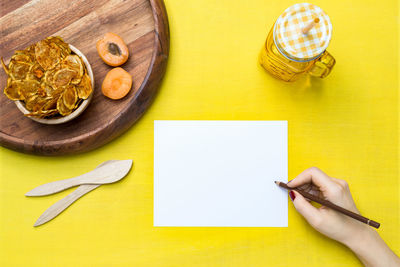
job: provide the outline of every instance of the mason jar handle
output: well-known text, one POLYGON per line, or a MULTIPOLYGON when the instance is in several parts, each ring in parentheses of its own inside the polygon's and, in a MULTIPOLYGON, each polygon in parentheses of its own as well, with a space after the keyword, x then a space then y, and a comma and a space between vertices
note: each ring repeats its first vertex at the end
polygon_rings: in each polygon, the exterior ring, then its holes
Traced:
POLYGON ((313 76, 321 78, 325 78, 330 73, 336 62, 333 56, 326 51, 315 61, 315 62, 313 66, 308 70, 308 73, 313 76))

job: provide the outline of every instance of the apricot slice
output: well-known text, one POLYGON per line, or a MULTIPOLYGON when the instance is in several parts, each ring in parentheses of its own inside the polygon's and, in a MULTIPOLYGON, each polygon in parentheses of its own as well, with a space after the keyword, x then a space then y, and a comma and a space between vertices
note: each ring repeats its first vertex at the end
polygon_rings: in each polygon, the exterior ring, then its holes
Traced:
POLYGON ((132 84, 132 78, 130 74, 123 69, 119 67, 115 68, 114 68, 107 73, 105 78, 102 84, 102 93, 106 96, 112 99, 117 100, 115 99, 120 99, 127 95, 131 88, 132 84))
POLYGON ((129 56, 128 48, 120 36, 110 32, 109 32, 104 35, 104 37, 96 42, 96 47, 99 55, 103 61, 107 64, 111 66, 119 66, 126 62, 129 56))

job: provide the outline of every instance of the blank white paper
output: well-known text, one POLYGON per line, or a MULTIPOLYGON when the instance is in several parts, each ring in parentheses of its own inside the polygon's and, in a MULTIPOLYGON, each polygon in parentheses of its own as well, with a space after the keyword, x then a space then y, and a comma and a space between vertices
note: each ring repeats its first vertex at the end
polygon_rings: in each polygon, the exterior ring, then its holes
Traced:
POLYGON ((154 121, 154 226, 178 226, 263 227, 288 227, 287 192, 279 188, 273 181, 278 180, 286 182, 288 174, 287 121, 154 121))

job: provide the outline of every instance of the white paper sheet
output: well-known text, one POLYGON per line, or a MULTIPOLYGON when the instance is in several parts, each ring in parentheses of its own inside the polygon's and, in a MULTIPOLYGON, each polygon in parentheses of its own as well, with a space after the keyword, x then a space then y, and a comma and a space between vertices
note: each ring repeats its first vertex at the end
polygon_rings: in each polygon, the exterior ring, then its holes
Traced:
POLYGON ((287 121, 154 121, 154 226, 222 226, 245 227, 287 227, 288 223, 287 198, 287 193, 274 184, 274 180, 287 181, 287 150, 287 121))

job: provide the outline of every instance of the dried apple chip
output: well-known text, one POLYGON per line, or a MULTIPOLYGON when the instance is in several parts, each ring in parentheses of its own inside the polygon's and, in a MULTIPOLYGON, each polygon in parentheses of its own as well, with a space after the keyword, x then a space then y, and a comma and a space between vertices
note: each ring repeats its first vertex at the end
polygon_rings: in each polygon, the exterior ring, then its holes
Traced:
POLYGON ((57 88, 59 88, 68 85, 71 81, 76 75, 76 73, 75 71, 68 68, 62 68, 54 74, 53 81, 53 85, 57 88))
POLYGON ((53 43, 51 43, 46 40, 42 40, 37 43, 35 47, 35 55, 37 62, 41 65, 44 70, 48 70, 53 68, 58 64, 60 63, 60 59, 61 55, 60 48, 53 43))
POLYGON ((64 90, 62 97, 65 107, 67 107, 69 109, 74 109, 75 107, 75 103, 77 102, 78 98, 78 96, 74 86, 70 85, 64 90))
POLYGON ((13 80, 24 80, 31 67, 31 64, 24 62, 11 60, 11 61, 8 67, 9 71, 9 74, 13 80))
POLYGON ((32 80, 25 80, 21 82, 17 82, 17 84, 19 87, 19 91, 21 95, 24 100, 29 99, 31 96, 36 95, 37 95, 38 89, 40 88, 40 84, 38 81, 32 80))
POLYGON ((56 72, 60 70, 61 68, 62 67, 58 66, 57 67, 51 70, 49 70, 45 71, 44 77, 43 78, 46 83, 49 84, 53 85, 53 80, 55 79, 53 79, 56 72))
POLYGON ((75 71, 76 73, 74 77, 72 78, 71 83, 74 84, 79 84, 83 75, 84 71, 83 63, 81 58, 79 56, 75 55, 69 55, 63 60, 62 64, 62 68, 67 68, 75 71))
POLYGON ((21 95, 19 89, 19 85, 18 87, 17 82, 11 80, 13 79, 9 78, 7 80, 7 84, 4 90, 5 95, 10 99, 13 100, 21 100, 23 99, 21 95))
POLYGON ((69 115, 72 111, 72 109, 69 109, 69 108, 65 106, 63 99, 63 97, 60 97, 57 102, 57 109, 59 113, 63 116, 69 115))
POLYGON ((50 36, 52 37, 47 37, 46 40, 50 42, 55 44, 56 45, 60 48, 61 58, 64 58, 70 54, 71 54, 71 51, 68 44, 64 42, 62 38, 58 36, 50 36))
POLYGON ((76 90, 77 88, 78 97, 82 99, 87 99, 90 95, 92 92, 92 87, 90 77, 86 74, 84 74, 82 78, 80 83, 77 85, 76 90))

